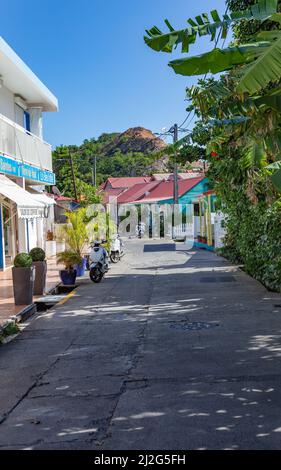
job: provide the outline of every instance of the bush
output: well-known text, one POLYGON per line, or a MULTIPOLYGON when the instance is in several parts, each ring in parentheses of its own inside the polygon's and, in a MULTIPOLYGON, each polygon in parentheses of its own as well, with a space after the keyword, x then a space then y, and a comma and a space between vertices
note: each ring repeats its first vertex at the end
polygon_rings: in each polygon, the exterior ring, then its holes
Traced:
POLYGON ((25 253, 20 253, 15 257, 14 262, 14 266, 17 267, 22 267, 26 268, 31 267, 33 262, 32 258, 29 254, 25 253))
POLYGON ((29 254, 32 258, 33 262, 42 261, 44 261, 46 256, 45 251, 42 249, 38 247, 32 249, 29 254))
POLYGON ((234 211, 230 214, 227 226, 226 246, 221 250, 221 254, 233 262, 243 263, 246 272, 261 282, 270 290, 280 292, 281 286, 281 203, 278 200, 269 207, 259 204, 245 208, 236 213, 234 211))

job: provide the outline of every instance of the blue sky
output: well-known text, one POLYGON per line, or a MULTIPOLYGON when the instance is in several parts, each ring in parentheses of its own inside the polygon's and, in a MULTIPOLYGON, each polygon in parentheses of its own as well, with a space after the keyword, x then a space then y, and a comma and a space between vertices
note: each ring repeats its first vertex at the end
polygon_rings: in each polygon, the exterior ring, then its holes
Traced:
MULTIPOLYGON (((186 115, 185 87, 194 83, 194 79, 175 75, 167 65, 172 55, 154 52, 145 45, 143 39, 144 30, 155 25, 162 26, 164 18, 168 18, 174 27, 183 27, 186 19, 215 8, 223 13, 225 9, 225 0, 199 0, 195 1, 187 0, 42 0, 8 0, 2 6, 1 35, 14 49, 59 99, 60 110, 57 114, 49 113, 45 117, 45 139, 54 145, 65 144, 79 144, 86 138, 96 137, 104 132, 123 131, 132 126, 143 126, 156 132, 174 123, 183 121, 186 115)), ((208 49, 209 38, 203 38, 190 50, 194 55, 208 49)))

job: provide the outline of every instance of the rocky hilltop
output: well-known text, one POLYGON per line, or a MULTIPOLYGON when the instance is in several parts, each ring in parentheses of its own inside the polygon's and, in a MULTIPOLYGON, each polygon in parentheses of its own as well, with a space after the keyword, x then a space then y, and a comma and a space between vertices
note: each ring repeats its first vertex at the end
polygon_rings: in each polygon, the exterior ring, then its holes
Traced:
POLYGON ((134 127, 136 128, 131 128, 120 134, 116 134, 114 138, 103 147, 103 151, 105 155, 111 156, 117 151, 118 151, 124 154, 132 152, 140 152, 145 154, 157 152, 164 149, 167 145, 163 140, 156 136, 149 130, 142 127, 134 127))

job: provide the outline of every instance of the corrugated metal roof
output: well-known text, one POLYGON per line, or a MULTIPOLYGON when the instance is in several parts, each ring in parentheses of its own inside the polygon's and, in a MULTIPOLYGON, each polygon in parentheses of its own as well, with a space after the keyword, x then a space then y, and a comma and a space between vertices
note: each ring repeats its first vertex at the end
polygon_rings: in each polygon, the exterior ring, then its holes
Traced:
POLYGON ((151 181, 151 177, 147 176, 143 176, 145 177, 127 177, 113 178, 109 178, 108 181, 111 185, 112 189, 123 188, 129 188, 137 184, 143 183, 147 183, 151 181))
MULTIPOLYGON (((141 202, 157 201, 159 200, 172 199, 174 194, 174 181, 162 181, 159 185, 150 192, 150 194, 142 198, 141 202)), ((179 196, 180 197, 190 190, 199 183, 206 177, 201 175, 200 177, 192 178, 185 180, 181 180, 178 182, 179 196)))
POLYGON ((154 182, 137 184, 122 193, 118 198, 118 203, 127 203, 141 199, 144 196, 149 192, 153 190, 154 188, 160 184, 159 181, 152 181, 154 182))

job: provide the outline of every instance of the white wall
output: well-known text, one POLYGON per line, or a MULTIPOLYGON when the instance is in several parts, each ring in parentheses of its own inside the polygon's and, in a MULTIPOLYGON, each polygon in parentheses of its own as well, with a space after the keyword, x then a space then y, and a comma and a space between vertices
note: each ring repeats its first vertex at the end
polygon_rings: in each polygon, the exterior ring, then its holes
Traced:
MULTIPOLYGON (((23 127, 24 127, 24 109, 15 103, 15 98, 13 93, 6 87, 2 86, 0 89, 0 113, 14 122, 23 127)), ((30 121, 31 133, 32 133, 42 139, 43 139, 43 131, 42 112, 42 108, 39 107, 35 108, 30 108, 26 110, 30 115, 30 121)))
POLYGON ((0 113, 15 122, 15 108, 14 97, 13 93, 8 90, 5 86, 1 86, 3 87, 0 87, 0 113))
POLYGON ((38 246, 37 241, 37 220, 35 219, 31 219, 27 221, 28 227, 29 245, 29 250, 30 250, 38 246))

